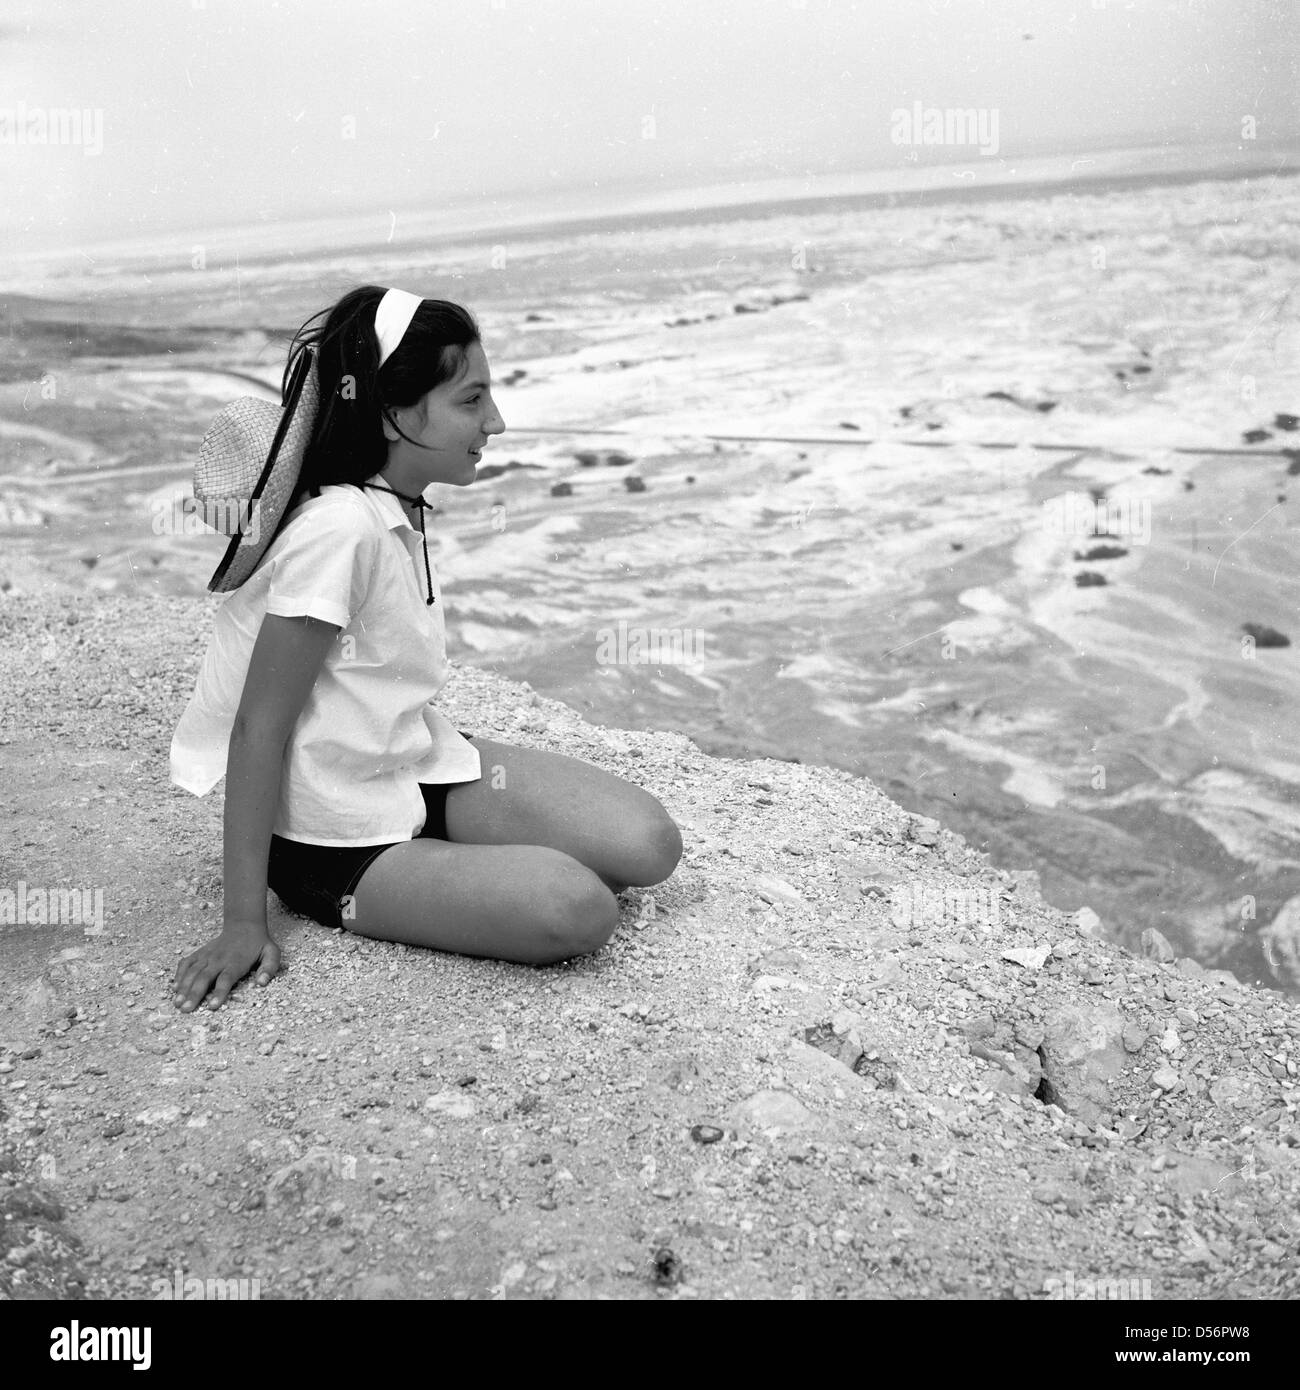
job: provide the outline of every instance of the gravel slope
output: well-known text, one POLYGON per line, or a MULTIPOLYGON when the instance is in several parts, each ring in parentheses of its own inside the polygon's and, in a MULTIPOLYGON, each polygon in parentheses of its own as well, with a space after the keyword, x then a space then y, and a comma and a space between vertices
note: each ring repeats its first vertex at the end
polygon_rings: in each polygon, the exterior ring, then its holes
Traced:
POLYGON ((607 730, 492 675, 460 667, 441 702, 453 721, 497 738, 582 756, 652 790, 682 825, 687 854, 667 884, 625 892, 622 927, 599 955, 540 970, 347 937, 271 908, 287 971, 265 991, 244 985, 215 1016, 181 1016, 168 1003, 173 966, 220 921, 221 796, 195 800, 167 783, 167 747, 205 645, 212 610, 185 600, 0 595, 0 755, 10 813, 0 887, 103 889, 104 933, 74 925, 0 926, 5 961, 0 1054, 0 1287, 9 1297, 156 1297, 182 1279, 243 1279, 259 1298, 1089 1297, 1104 1280, 1156 1297, 1296 1296, 1298 1008, 1182 961, 1134 958, 1041 902, 1033 873, 996 872, 956 837, 901 810, 864 779, 805 765, 709 759, 682 735, 607 730))

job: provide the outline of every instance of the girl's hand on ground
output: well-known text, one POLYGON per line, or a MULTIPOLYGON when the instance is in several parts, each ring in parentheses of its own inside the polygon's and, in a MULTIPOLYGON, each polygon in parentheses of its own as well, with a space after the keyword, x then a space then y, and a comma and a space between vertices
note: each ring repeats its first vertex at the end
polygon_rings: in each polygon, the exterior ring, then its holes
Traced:
POLYGON ((183 1012, 193 1011, 212 991, 207 1005, 214 1010, 220 1008, 236 984, 256 966, 258 983, 265 986, 280 970, 280 950, 263 927, 236 928, 228 927, 215 938, 181 961, 177 969, 174 984, 174 1004, 183 1012))

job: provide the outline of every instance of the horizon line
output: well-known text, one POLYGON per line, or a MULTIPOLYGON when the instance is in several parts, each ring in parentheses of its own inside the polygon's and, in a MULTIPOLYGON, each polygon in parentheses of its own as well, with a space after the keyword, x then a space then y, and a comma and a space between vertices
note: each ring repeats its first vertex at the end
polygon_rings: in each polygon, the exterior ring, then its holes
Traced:
MULTIPOLYGON (((533 188, 452 197, 432 209, 428 199, 415 206, 385 209, 394 222, 386 244, 400 246, 415 238, 449 241, 493 231, 552 230, 569 224, 744 209, 770 204, 828 202, 838 197, 897 197, 904 200, 937 201, 983 192, 1013 193, 1057 184, 1063 188, 1114 179, 1203 174, 1206 180, 1282 174, 1289 154, 1300 154, 1300 138, 1291 137, 1246 151, 1239 142, 1103 146, 1090 150, 1064 149, 1022 155, 1022 162, 1039 164, 1055 159, 1093 162, 1102 157, 1161 156, 1171 161, 1167 167, 1043 177, 1044 171, 1021 181, 1003 171, 1010 157, 1003 155, 988 171, 1003 176, 961 187, 926 183, 924 178, 970 165, 969 157, 900 167, 895 163, 805 174, 719 177, 712 182, 619 181, 610 191, 612 205, 602 210, 556 206, 594 192, 590 181, 548 190, 533 188), (551 206, 520 218, 467 225, 457 230, 408 232, 392 241, 398 218, 425 219, 533 200, 551 206), (817 185, 887 178, 892 174, 901 186, 817 191, 817 185), (1214 167, 1203 170, 1188 160, 1213 151, 1217 156, 1214 167), (692 193, 712 195, 712 202, 683 203, 692 193), (802 193, 789 188, 801 181, 810 187, 802 193), (671 206, 645 207, 657 200, 667 200, 671 206), (1232 156, 1240 157, 1240 167, 1232 167, 1232 156), (785 186, 784 196, 771 190, 785 186)), ((202 236, 210 240, 256 232, 259 222, 251 218, 218 226, 190 222, 154 232, 86 241, 0 256, 0 265, 21 266, 65 259, 89 252, 147 255, 164 242, 202 236)), ((281 236, 295 228, 336 228, 381 214, 356 207, 347 211, 298 214, 270 224, 268 229, 281 236)))

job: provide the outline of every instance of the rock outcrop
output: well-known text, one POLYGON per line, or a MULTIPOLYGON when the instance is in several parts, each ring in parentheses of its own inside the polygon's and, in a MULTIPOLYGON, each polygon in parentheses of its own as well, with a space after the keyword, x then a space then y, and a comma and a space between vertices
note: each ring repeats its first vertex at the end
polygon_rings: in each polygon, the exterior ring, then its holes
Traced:
POLYGON ((0 1204, 13 1214, 0 1281, 4 1293, 144 1297, 158 1278, 256 1279, 264 1297, 1081 1297, 1100 1280, 1147 1280, 1154 1297, 1297 1296, 1300 1010, 1293 999, 1163 955, 1130 955, 1102 937, 1092 914, 1068 917, 1044 903, 1033 871, 997 869, 939 824, 910 816, 868 782, 828 768, 708 758, 682 734, 600 729, 528 688, 470 668, 456 671, 443 709, 486 737, 580 756, 653 791, 682 826, 686 854, 666 884, 625 892, 620 930, 599 954, 543 970, 331 933, 270 903, 288 969, 265 990, 244 983, 221 1012, 204 1017, 175 1013, 167 989, 178 959, 211 934, 220 915, 222 798, 195 799, 167 785, 167 747, 206 637, 190 603, 114 598, 83 610, 27 598, 0 605, 0 718, 14 850, 3 872, 34 886, 76 883, 104 889, 103 934, 53 923, 8 934, 0 1050, 0 1204), (29 645, 76 623, 77 668, 34 690, 29 645))

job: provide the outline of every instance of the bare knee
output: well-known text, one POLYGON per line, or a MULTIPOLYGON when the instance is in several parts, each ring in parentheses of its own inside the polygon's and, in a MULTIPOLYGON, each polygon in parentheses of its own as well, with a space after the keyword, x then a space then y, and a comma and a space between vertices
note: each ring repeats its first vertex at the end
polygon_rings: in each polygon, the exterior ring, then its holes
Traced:
POLYGON ((680 830, 669 814, 654 797, 646 796, 649 803, 639 824, 635 838, 637 849, 628 866, 629 875, 625 881, 638 886, 648 886, 662 882, 671 876, 680 861, 683 851, 683 843, 680 830))
POLYGON ((550 851, 554 856, 538 894, 538 925, 544 962, 556 961, 596 951, 608 942, 617 927, 620 911, 618 901, 598 876, 575 859, 558 851, 550 851))
POLYGON ((683 852, 683 841, 680 829, 667 811, 661 808, 662 816, 656 827, 653 841, 657 858, 655 868, 659 876, 651 882, 661 882, 671 876, 680 862, 683 852))

